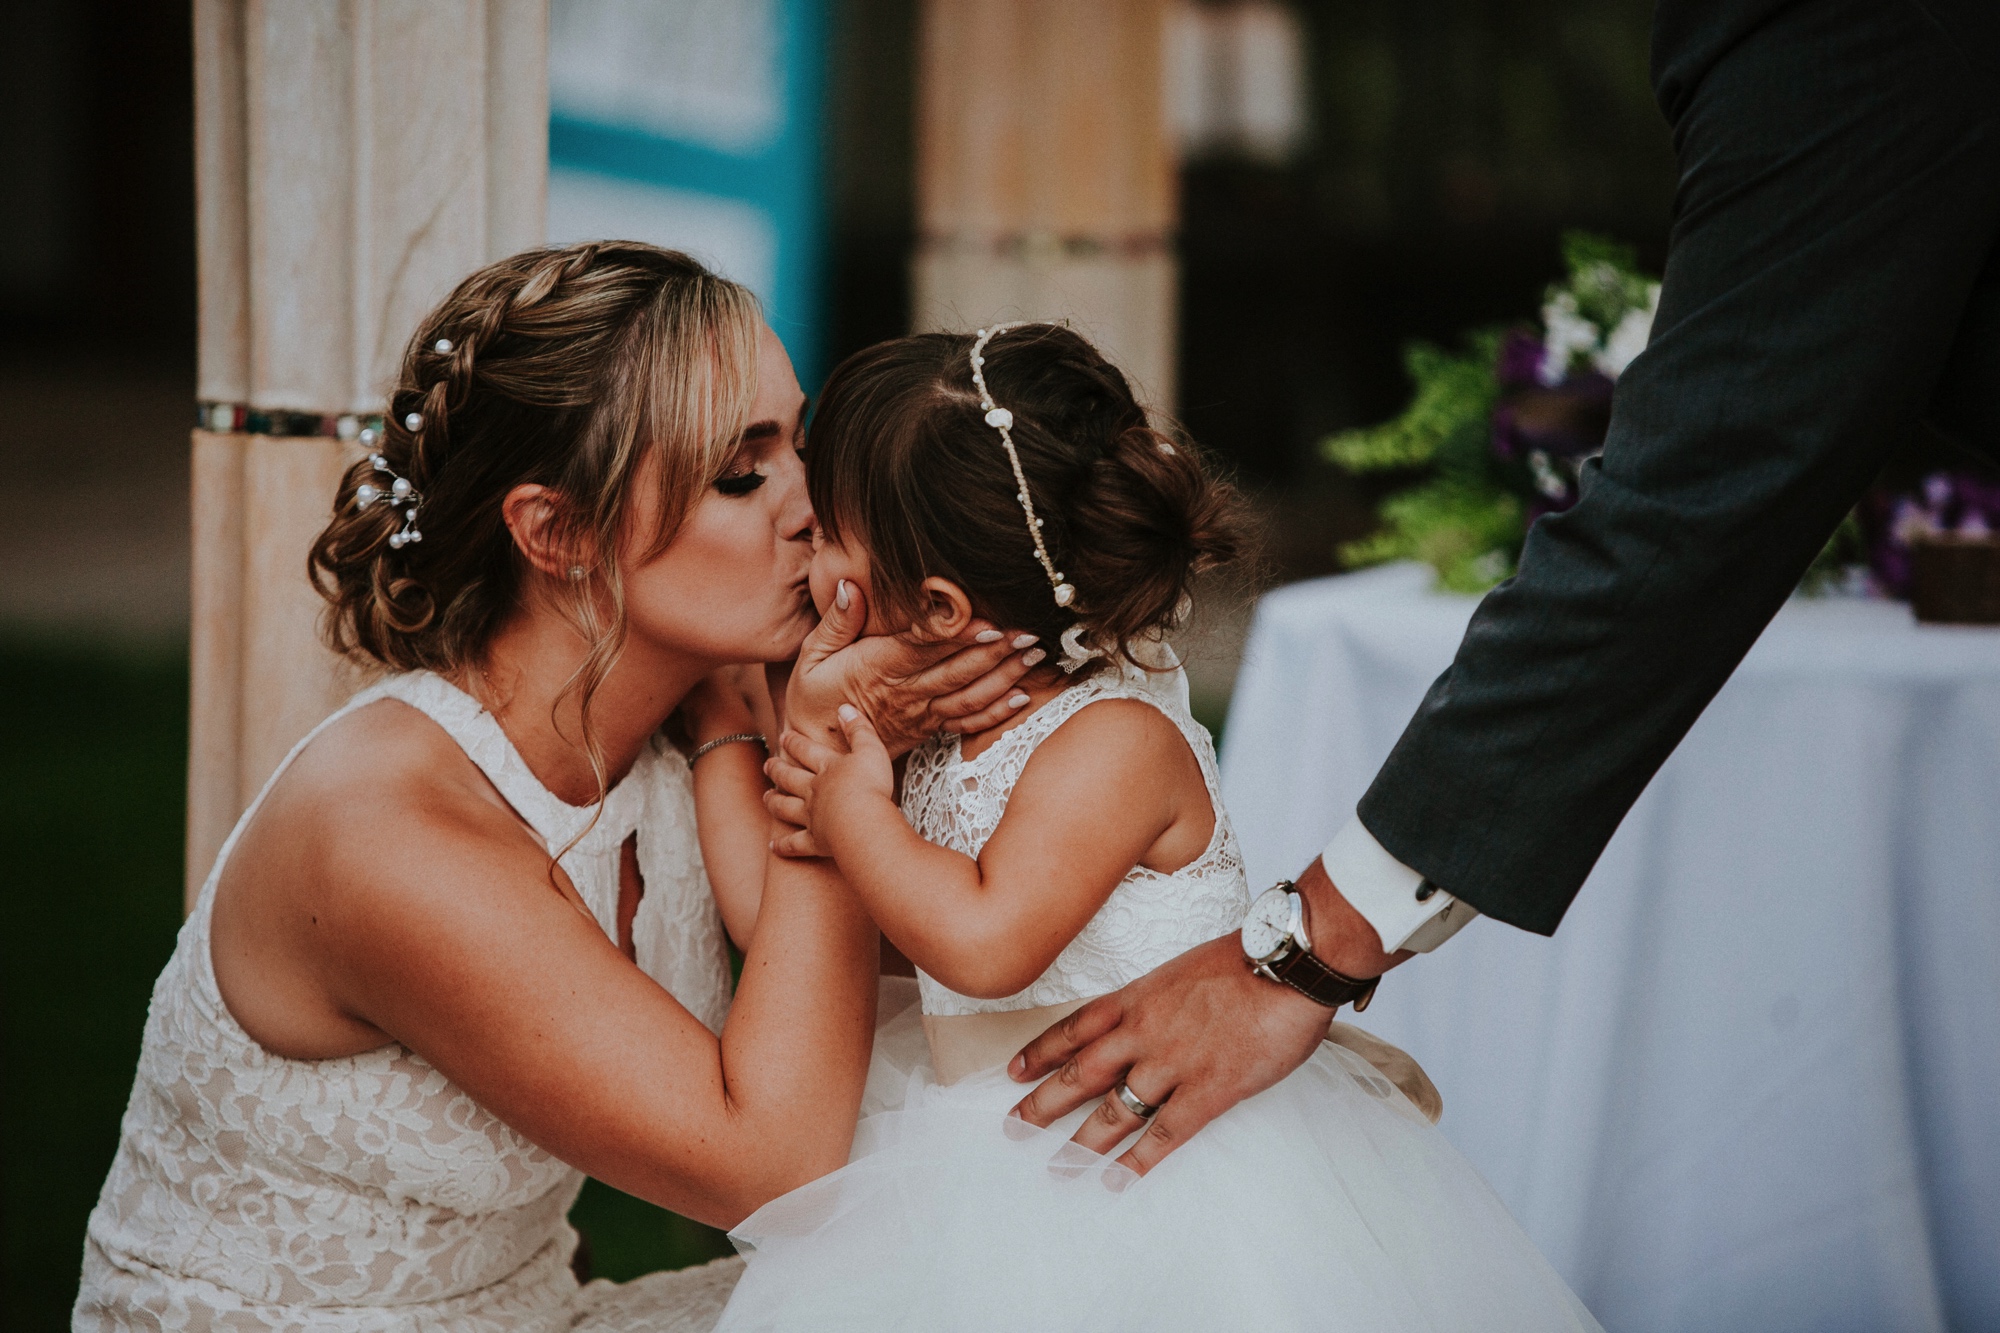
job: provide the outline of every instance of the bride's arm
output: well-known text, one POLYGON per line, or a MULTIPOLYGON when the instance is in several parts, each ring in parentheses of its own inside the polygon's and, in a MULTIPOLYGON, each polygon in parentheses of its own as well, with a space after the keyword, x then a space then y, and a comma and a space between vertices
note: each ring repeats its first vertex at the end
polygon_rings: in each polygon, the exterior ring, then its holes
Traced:
POLYGON ((713 1225, 731 1226, 763 1203, 844 1163, 850 1145, 872 1035, 876 964, 876 929, 829 862, 796 861, 770 865, 758 929, 720 1040, 617 950, 596 924, 552 888, 546 855, 517 825, 433 807, 381 809, 365 845, 330 835, 320 852, 326 872, 312 912, 313 960, 330 994, 345 1010, 422 1055, 503 1121, 556 1156, 620 1189, 713 1225), (396 856, 369 855, 369 847, 397 847, 396 856))
POLYGON ((754 932, 763 893, 771 830, 763 802, 767 745, 776 741, 779 731, 762 664, 725 668, 707 676, 682 703, 681 712, 693 750, 692 783, 699 841, 707 874, 727 932, 739 949, 747 948, 754 932), (750 735, 765 737, 767 744, 727 739, 750 735))

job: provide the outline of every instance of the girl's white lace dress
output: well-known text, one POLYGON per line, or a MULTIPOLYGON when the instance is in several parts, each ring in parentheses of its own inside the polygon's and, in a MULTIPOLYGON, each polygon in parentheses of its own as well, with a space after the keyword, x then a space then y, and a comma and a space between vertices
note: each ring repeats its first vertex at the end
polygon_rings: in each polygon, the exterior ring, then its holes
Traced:
MULTIPOLYGON (((764 1206, 731 1234, 749 1263, 717 1333, 757 1330, 1077 1330, 1352 1330, 1356 1333, 1595 1331, 1597 1326, 1471 1167, 1397 1089, 1352 1051, 1329 1043, 1287 1080, 1222 1115, 1144 1178, 1067 1142, 1086 1111, 1042 1132, 1004 1114, 1024 1092, 996 1066, 944 1086, 936 1079, 915 1011, 888 1020, 879 1032, 860 1129, 849 1166, 764 1206)), ((1038 745, 1077 712, 1103 699, 1137 699, 1156 707, 1177 725, 1198 759, 1217 813, 1213 839, 1200 857, 1173 874, 1134 869, 1044 975, 1014 997, 978 1001, 920 976, 921 1006, 930 1016, 987 1013, 1069 1003, 1116 989, 1189 948, 1238 928, 1249 903, 1242 861, 1220 800, 1212 743, 1187 712, 1184 677, 1109 667, 1071 687, 969 762, 951 737, 914 752, 904 775, 903 812, 926 839, 975 856, 996 828, 1011 791, 1038 745)))
MULTIPOLYGON (((304 1330, 309 1332, 643 1330, 665 1333, 710 1329, 741 1267, 737 1259, 624 1284, 576 1284, 569 1265, 576 1238, 565 1219, 583 1175, 511 1131, 416 1054, 396 1044, 342 1059, 297 1061, 270 1054, 248 1036, 221 1002, 211 964, 209 929, 215 883, 260 794, 225 845, 152 995, 136 1079, 115 1160, 89 1222, 75 1329, 304 1330)), ((657 740, 596 811, 564 805, 537 782, 498 725, 474 700, 434 674, 415 672, 364 690, 293 750, 348 713, 381 699, 398 699, 441 725, 554 851, 596 821, 560 861, 600 924, 615 937, 620 846, 634 830, 645 889, 633 927, 637 963, 711 1028, 721 1028, 731 988, 724 938, 700 858, 688 766, 674 749, 657 740)))

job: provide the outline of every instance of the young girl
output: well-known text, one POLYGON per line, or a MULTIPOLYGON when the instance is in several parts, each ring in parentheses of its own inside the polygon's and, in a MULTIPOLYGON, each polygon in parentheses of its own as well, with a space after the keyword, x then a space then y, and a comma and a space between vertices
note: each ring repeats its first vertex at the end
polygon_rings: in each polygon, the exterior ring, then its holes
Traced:
POLYGON ((900 779, 866 718, 845 709, 845 746, 789 737, 772 808, 803 822, 918 973, 922 1009, 881 1029, 851 1164, 760 1209, 731 1233, 749 1264, 720 1329, 1146 1329, 1560 1330, 1597 1327, 1478 1176, 1400 1091, 1349 1049, 1329 1043, 1287 1080, 1225 1114, 1145 1177, 1068 1142, 1083 1112, 1045 1132, 1005 1114, 1020 1095, 1003 1068, 1017 1047, 1065 1013, 1242 924, 1251 900, 1235 838, 1220 805, 1211 739, 1188 713, 1185 682, 1162 639, 1184 613, 1194 574, 1234 554, 1230 499, 1185 442, 1153 430, 1120 373, 1071 330, 1040 324, 895 340, 852 357, 830 379, 807 448, 809 486, 819 526, 810 585, 819 605, 864 596, 872 633, 924 625, 949 635, 977 616, 1039 634, 1052 653, 1021 684, 1027 701, 1007 722, 973 735, 937 738, 909 754, 900 779))

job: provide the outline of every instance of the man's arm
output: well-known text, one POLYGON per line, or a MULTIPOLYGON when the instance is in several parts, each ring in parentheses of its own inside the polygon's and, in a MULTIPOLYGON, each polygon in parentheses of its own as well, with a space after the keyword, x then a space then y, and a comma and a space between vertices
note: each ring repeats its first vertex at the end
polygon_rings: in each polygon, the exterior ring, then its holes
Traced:
MULTIPOLYGON (((1532 528, 1518 574, 1483 601, 1459 650, 1358 807, 1357 818, 1391 863, 1514 925, 1551 933, 1624 814, 1789 594, 1827 535, 1871 481, 1902 431, 1966 382, 1959 366, 1992 366, 2000 276, 1981 277, 2000 237, 2000 145, 1990 77, 2000 58, 1994 7, 1948 0, 1921 10, 1855 2, 1778 8, 1690 78, 1664 4, 1654 59, 1682 163, 1673 240, 1652 344, 1620 378, 1605 454, 1587 466, 1579 505, 1532 528)), ((1129 1163, 1144 1170, 1205 1122, 1303 1063, 1326 1025, 1326 1010, 1248 972, 1234 938, 1221 938, 1081 1010, 1028 1047, 1011 1068, 1017 1079, 1055 1074, 1019 1108, 1039 1125, 1128 1079, 1142 1099, 1173 1089, 1129 1163)), ((1315 955, 1351 977, 1374 976, 1408 955, 1386 953, 1372 918, 1393 938, 1395 871, 1379 906, 1329 847, 1337 874, 1302 876, 1315 955), (1370 915, 1345 901, 1343 876, 1370 915)), ((1121 1111, 1093 1115, 1078 1140, 1108 1145, 1121 1111)))
MULTIPOLYGON (((1235 933, 1196 947, 1129 985, 1084 1006, 1029 1044, 1008 1067, 1016 1081, 1044 1080, 1013 1112, 1043 1128, 1124 1081, 1141 1099, 1162 1107, 1119 1161, 1142 1175, 1213 1118, 1297 1069, 1325 1037, 1334 1012, 1290 988, 1252 973, 1235 933)), ((1342 974, 1359 979, 1377 976, 1413 956, 1408 950, 1388 954, 1367 919, 1346 901, 1317 859, 1297 881, 1305 903, 1305 932, 1316 956, 1342 974)), ((1074 1136, 1078 1144, 1103 1153, 1142 1127, 1140 1121, 1115 1098, 1107 1098, 1074 1136)))
MULTIPOLYGON (((1357 810, 1389 853, 1486 913, 1528 930, 1551 934, 1626 813, 1797 585, 1800 575, 1946 381, 1955 348, 1978 336, 1980 275, 2000 232, 2000 144, 1993 93, 1994 7, 1945 0, 1934 13, 1850 3, 1787 7, 1745 34, 1695 81, 1684 78, 1687 53, 1656 43, 1655 58, 1682 165, 1670 254, 1651 343, 1619 380, 1604 453, 1585 467, 1579 504, 1532 527, 1518 573, 1481 602, 1451 667, 1436 681, 1357 810)), ((1689 5, 1661 6, 1663 37, 1674 37, 1689 5)))

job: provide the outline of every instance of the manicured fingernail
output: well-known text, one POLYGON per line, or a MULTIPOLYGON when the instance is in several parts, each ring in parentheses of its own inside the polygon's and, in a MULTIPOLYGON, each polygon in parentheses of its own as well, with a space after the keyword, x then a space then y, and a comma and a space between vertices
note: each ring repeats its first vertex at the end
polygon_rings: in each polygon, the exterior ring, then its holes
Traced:
POLYGON ((852 705, 843 703, 838 710, 838 715, 841 721, 850 723, 858 719, 861 715, 859 710, 852 705))
POLYGON ((1031 667, 1046 659, 1046 652, 1038 647, 1023 654, 1022 660, 1025 665, 1031 667))
POLYGON ((1029 702, 1029 698, 1026 694, 1016 693, 1008 698, 1006 702, 1009 709, 1017 709, 1024 706, 1029 702))
POLYGON ((1012 647, 1016 649, 1024 649, 1030 647, 1038 641, 1038 636, 1031 634, 1020 634, 1013 640, 1012 647))
POLYGON ((1120 1195, 1139 1179, 1137 1173, 1128 1168, 1113 1164, 1103 1173, 1102 1182, 1107 1191, 1120 1195))
POLYGON ((1009 1076, 1017 1081, 1021 1081, 1025 1074, 1026 1064, 1024 1055, 1017 1053, 1009 1063, 1008 1068, 1009 1076))
POLYGON ((851 599, 846 579, 837 581, 835 604, 838 608, 844 610, 850 606, 851 599))
POLYGON ((975 642, 982 644, 994 643, 1003 637, 1002 632, 995 629, 986 629, 975 636, 975 642))
POLYGON ((1007 1137, 1015 1141, 1026 1141, 1035 1137, 1035 1128, 1016 1112, 1011 1113, 1003 1119, 1003 1130, 1007 1137))

